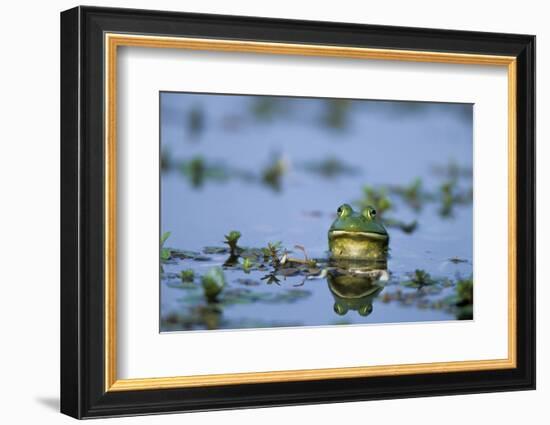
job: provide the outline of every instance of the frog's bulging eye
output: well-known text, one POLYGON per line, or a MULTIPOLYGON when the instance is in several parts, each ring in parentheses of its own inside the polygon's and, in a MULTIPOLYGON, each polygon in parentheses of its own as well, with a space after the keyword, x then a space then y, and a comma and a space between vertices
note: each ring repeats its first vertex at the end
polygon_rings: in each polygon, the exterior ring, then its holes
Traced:
POLYGON ((375 209, 371 207, 368 207, 363 210, 363 216, 367 218, 367 219, 374 220, 377 214, 375 209))
POLYGON ((333 307, 334 308, 334 312, 339 315, 344 315, 348 312, 348 308, 345 306, 337 302, 336 302, 333 307))
POLYGON ((368 304, 368 305, 361 306, 358 310, 359 315, 363 316, 363 317, 367 316, 372 312, 373 308, 372 304, 368 304))
POLYGON ((339 217, 346 217, 350 215, 352 211, 352 207, 347 204, 343 204, 337 209, 337 213, 339 217))

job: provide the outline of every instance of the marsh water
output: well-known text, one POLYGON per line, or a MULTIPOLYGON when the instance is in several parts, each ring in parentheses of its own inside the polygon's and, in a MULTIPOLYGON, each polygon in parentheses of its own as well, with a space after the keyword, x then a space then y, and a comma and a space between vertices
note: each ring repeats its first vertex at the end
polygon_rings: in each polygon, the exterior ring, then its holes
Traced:
POLYGON ((472 202, 472 105, 454 104, 174 93, 161 93, 161 233, 167 237, 161 249, 160 304, 161 331, 256 328, 287 326, 314 326, 472 319, 473 227, 472 202), (367 204, 375 207, 390 236, 388 262, 372 267, 378 274, 359 275, 342 267, 329 261, 327 232, 336 215, 337 207, 346 202, 358 210, 367 204), (214 297, 208 297, 202 282, 214 268, 222 272, 223 288, 214 297), (233 255, 225 237, 232 231, 240 232, 233 255), (348 291, 357 284, 366 290, 348 291), (334 270, 341 279, 335 283, 334 270))

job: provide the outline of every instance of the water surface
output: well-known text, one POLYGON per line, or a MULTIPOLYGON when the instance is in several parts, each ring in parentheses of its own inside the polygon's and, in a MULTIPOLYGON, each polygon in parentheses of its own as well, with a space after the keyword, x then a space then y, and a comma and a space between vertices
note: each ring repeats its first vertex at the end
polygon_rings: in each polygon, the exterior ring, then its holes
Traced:
POLYGON ((459 282, 472 277, 472 105, 410 102, 361 101, 176 93, 161 93, 161 231, 171 233, 164 247, 195 252, 191 258, 173 258, 165 262, 160 277, 161 305, 161 331, 250 328, 284 326, 307 326, 452 320, 469 317, 460 301, 459 282), (308 258, 318 259, 319 270, 327 266, 327 234, 338 206, 345 202, 357 208, 365 201, 365 185, 378 194, 382 191, 393 206, 381 215, 390 224, 390 253, 387 263, 387 278, 374 283, 382 289, 371 299, 365 300, 373 309, 354 310, 354 301, 343 314, 335 305, 337 301, 326 277, 306 279, 304 272, 290 277, 273 273, 278 282, 265 278, 273 269, 268 266, 258 270, 259 263, 246 274, 237 258, 236 266, 224 267, 229 256, 227 252, 213 253, 205 247, 224 247, 224 235, 234 229, 242 233, 237 245, 246 248, 261 248, 279 241, 290 257, 304 259, 304 254, 296 245, 304 247, 308 258), (207 302, 200 278, 214 267, 223 267, 226 283, 216 302, 207 302), (196 279, 191 283, 183 283, 178 274, 183 270, 194 270, 196 279), (416 182, 421 182, 416 202, 403 194, 416 182), (418 282, 416 270, 426 273, 430 280, 418 282))

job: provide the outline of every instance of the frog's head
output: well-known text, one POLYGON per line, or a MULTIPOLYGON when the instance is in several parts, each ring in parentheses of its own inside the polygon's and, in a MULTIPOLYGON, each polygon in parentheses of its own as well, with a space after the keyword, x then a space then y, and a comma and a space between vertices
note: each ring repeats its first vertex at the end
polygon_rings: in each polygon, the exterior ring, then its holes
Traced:
POLYGON ((355 212, 351 206, 347 204, 342 204, 337 211, 337 217, 330 227, 328 234, 330 250, 333 256, 343 258, 380 258, 386 253, 389 240, 389 236, 383 225, 376 220, 376 210, 369 205, 360 212, 355 212))

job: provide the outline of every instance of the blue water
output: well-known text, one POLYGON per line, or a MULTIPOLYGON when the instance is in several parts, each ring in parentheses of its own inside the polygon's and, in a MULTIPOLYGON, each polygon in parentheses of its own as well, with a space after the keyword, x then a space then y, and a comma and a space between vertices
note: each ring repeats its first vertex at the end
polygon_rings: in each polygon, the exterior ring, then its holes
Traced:
MULTIPOLYGON (((234 229, 243 233, 238 245, 246 247, 263 247, 269 242, 281 241, 285 247, 304 246, 310 258, 327 258, 327 233, 339 204, 361 200, 363 185, 375 187, 408 185, 416 178, 421 178, 425 192, 436 192, 446 177, 435 171, 452 163, 467 171, 458 178, 458 187, 466 190, 472 186, 472 105, 403 102, 353 101, 346 106, 345 119, 335 128, 326 125, 327 103, 324 99, 278 98, 273 113, 255 113, 254 105, 261 101, 259 97, 178 93, 161 93, 161 152, 174 164, 198 157, 209 163, 232 170, 246 171, 248 178, 206 179, 197 188, 175 165, 161 173, 161 230, 172 232, 165 246, 200 252, 205 246, 223 246, 224 235, 234 229), (355 172, 327 177, 306 170, 303 164, 335 157, 355 172), (262 172, 275 159, 285 166, 278 191, 258 180, 262 172)), ((386 214, 405 223, 417 219, 418 227, 411 235, 389 226, 391 253, 387 264, 390 277, 372 304, 372 312, 365 317, 352 310, 341 316, 334 312, 334 298, 325 279, 313 279, 298 287, 304 276, 289 277, 278 285, 267 285, 262 279, 266 271, 255 271, 245 274, 242 270, 226 269, 227 289, 244 288, 249 291, 279 293, 297 288, 306 294, 294 302, 256 302, 216 307, 214 324, 185 318, 196 317, 196 306, 205 304, 201 297, 200 276, 212 267, 223 265, 228 255, 208 255, 209 261, 177 260, 166 263, 160 280, 161 302, 161 330, 321 325, 452 320, 456 318, 452 310, 441 308, 427 308, 420 298, 432 301, 452 296, 454 289, 452 285, 414 299, 416 289, 400 285, 417 269, 426 270, 433 278, 451 280, 472 275, 472 204, 455 205, 451 217, 441 217, 437 202, 425 202, 420 211, 413 210, 398 197, 389 195, 395 207, 386 214), (195 288, 179 288, 176 274, 183 269, 194 269, 197 276, 195 288), (413 302, 401 302, 390 299, 397 292, 413 295, 413 302), (256 281, 252 286, 239 283, 242 278, 256 281)), ((292 256, 300 258, 304 255, 294 249, 292 256)))

